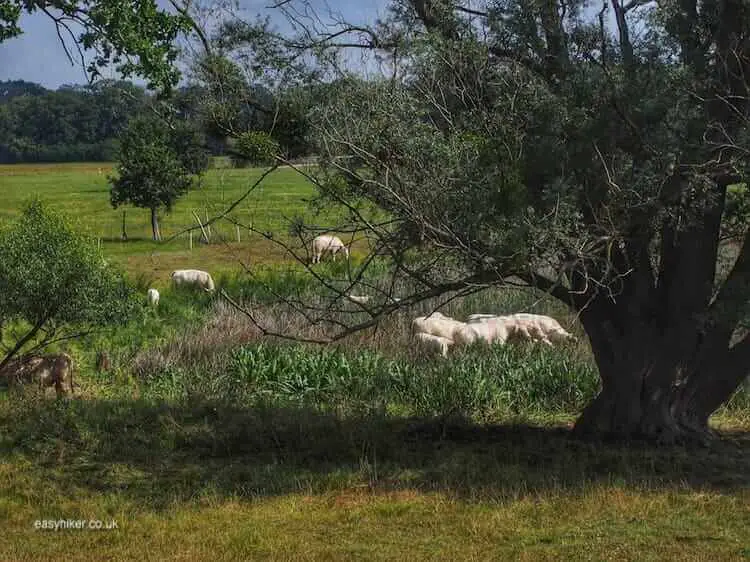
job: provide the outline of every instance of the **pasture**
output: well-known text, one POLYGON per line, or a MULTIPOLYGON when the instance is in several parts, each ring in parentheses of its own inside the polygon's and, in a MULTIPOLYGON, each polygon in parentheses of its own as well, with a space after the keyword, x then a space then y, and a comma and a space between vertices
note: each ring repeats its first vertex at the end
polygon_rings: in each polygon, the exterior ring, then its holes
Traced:
MULTIPOLYGON (((91 335, 65 347, 78 362, 76 399, 59 401, 0 391, 0 519, 5 523, 0 560, 607 560, 742 560, 750 557, 750 397, 741 391, 712 421, 724 438, 711 447, 653 447, 643 443, 583 443, 570 437, 571 422, 598 389, 598 376, 586 341, 550 349, 531 344, 451 355, 446 359, 427 357, 414 348, 408 335, 409 319, 430 309, 430 302, 386 318, 377 329, 354 335, 337 345, 319 347, 264 339, 247 318, 217 297, 174 290, 166 282, 170 269, 190 266, 216 271, 217 282, 275 329, 299 328, 316 335, 269 298, 267 284, 277 293, 316 298, 320 290, 297 270, 281 265, 289 259, 257 235, 240 241, 188 247, 183 237, 167 244, 151 243, 148 211, 127 209, 129 241, 119 241, 121 212, 110 208, 104 166, 64 165, 0 167, 3 186, 0 221, 15 215, 26 197, 37 193, 102 241, 103 254, 121 264, 143 295, 153 279, 162 294, 159 307, 117 331, 91 335), (35 530, 35 520, 117 520, 117 530, 35 530), (110 354, 112 367, 98 372, 94 358, 100 350, 110 354), (252 280, 243 275, 238 258, 260 270, 252 280)), ((296 214, 315 217, 305 204, 315 193, 293 170, 279 169, 234 213, 238 219, 285 236, 287 219, 296 214)), ((194 223, 191 211, 217 213, 260 175, 257 169, 211 169, 201 189, 187 194, 161 222, 164 238, 194 223)), ((553 315, 580 337, 583 331, 557 302, 517 290, 493 290, 450 302, 442 312, 463 320, 469 313, 530 311, 553 315)), ((234 226, 217 224, 215 232, 231 240, 234 226)))
MULTIPOLYGON (((238 244, 236 226, 225 219, 211 226, 211 245, 200 244, 200 230, 193 232, 193 249, 189 250, 189 236, 186 232, 171 241, 160 243, 151 241, 150 211, 129 206, 113 209, 110 203, 107 175, 114 173, 113 165, 104 163, 63 164, 6 165, 0 167, 3 195, 0 205, 0 220, 6 220, 19 212, 23 202, 34 196, 52 203, 83 231, 101 240, 103 254, 121 264, 131 274, 148 274, 162 282, 167 281, 169 272, 188 261, 198 267, 213 271, 236 268, 240 260, 247 264, 279 262, 286 259, 278 246, 242 228, 238 244), (126 216, 127 242, 121 239, 123 209, 126 216)), ((297 214, 314 223, 317 218, 306 204, 315 194, 314 189, 300 174, 289 168, 280 168, 268 176, 228 218, 262 231, 270 231, 276 236, 286 237, 290 222, 297 214)), ((198 186, 178 200, 171 212, 160 213, 160 227, 163 241, 197 225, 193 212, 203 221, 221 213, 252 186, 264 170, 251 168, 239 169, 218 167, 210 169, 198 186)))

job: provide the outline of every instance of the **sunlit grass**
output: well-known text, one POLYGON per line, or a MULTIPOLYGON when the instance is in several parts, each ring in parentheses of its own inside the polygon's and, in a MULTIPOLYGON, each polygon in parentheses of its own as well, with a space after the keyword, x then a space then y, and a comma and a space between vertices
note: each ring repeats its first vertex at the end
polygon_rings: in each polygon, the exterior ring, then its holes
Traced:
MULTIPOLYGON (((112 164, 72 163, 68 164, 30 165, 25 164, 0 166, 3 193, 0 199, 0 220, 6 220, 20 213, 24 202, 33 196, 54 203, 56 209, 72 220, 79 228, 100 239, 104 253, 123 264, 130 272, 151 271, 160 280, 176 267, 198 267, 210 270, 240 268, 239 263, 270 263, 287 259, 280 247, 245 229, 240 230, 238 244, 236 226, 227 221, 221 221, 211 226, 212 245, 200 244, 200 232, 194 232, 192 252, 188 234, 184 234, 170 242, 156 243, 151 241, 150 211, 127 206, 114 210, 110 204, 107 175, 114 173, 112 164), (127 242, 121 241, 123 208, 126 212, 127 242)), ((325 221, 316 217, 307 204, 315 195, 314 187, 302 176, 291 168, 280 168, 268 176, 229 217, 260 231, 272 232, 276 236, 286 237, 291 218, 299 215, 314 223, 325 221)), ((225 211, 230 204, 244 194, 262 174, 265 169, 255 168, 236 169, 224 168, 208 170, 199 187, 179 199, 170 213, 161 213, 161 233, 164 240, 197 224, 194 212, 204 221, 225 211)))

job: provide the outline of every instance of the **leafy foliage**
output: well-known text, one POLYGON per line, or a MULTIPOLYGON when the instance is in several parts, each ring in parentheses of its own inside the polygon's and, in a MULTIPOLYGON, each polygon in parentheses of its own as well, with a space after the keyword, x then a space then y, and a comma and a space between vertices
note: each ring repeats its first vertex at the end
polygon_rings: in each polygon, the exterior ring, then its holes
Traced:
POLYGON ((50 91, 35 85, 23 87, 11 82, 0 83, 0 91, 7 92, 0 104, 0 162, 9 163, 35 161, 113 161, 117 154, 117 138, 130 117, 143 110, 148 100, 143 89, 128 82, 101 81, 89 86, 79 87, 62 87, 55 91, 50 91))
MULTIPOLYGON (((37 201, 31 201, 17 221, 3 227, 0 234, 0 320, 4 325, 25 321, 30 327, 23 336, 16 339, 15 344, 30 340, 42 329, 46 340, 52 339, 62 331, 88 331, 98 326, 120 324, 127 321, 135 312, 134 293, 118 272, 104 262, 93 240, 76 233, 63 218, 37 201)), ((13 349, 9 354, 15 353, 19 349, 13 349)))
MULTIPOLYGON (((113 207, 128 203, 137 207, 151 209, 153 214, 160 207, 170 210, 175 201, 191 187, 193 174, 202 172, 208 166, 208 155, 202 144, 203 139, 199 132, 189 125, 170 126, 164 121, 152 116, 143 116, 132 119, 120 139, 121 144, 118 177, 110 179, 112 185, 110 198, 113 207)), ((154 223, 154 238, 159 239, 158 226, 154 223)))
POLYGON ((149 88, 168 91, 179 82, 180 73, 174 64, 178 53, 175 41, 178 36, 192 28, 192 21, 184 14, 172 14, 159 8, 154 0, 127 1, 123 0, 67 0, 59 1, 35 0, 28 1, 12 0, 1 0, 0 5, 0 42, 21 34, 22 30, 19 24, 22 10, 28 13, 43 12, 51 17, 61 33, 70 31, 70 23, 81 25, 83 29, 76 39, 84 49, 94 50, 95 54, 86 69, 92 79, 99 77, 101 68, 111 64, 124 76, 141 75, 147 79, 149 88))
POLYGON ((279 143, 268 134, 262 131, 249 131, 238 136, 235 146, 238 153, 242 155, 242 158, 255 165, 260 165, 272 163, 274 161, 274 157, 278 155, 280 150, 279 143))

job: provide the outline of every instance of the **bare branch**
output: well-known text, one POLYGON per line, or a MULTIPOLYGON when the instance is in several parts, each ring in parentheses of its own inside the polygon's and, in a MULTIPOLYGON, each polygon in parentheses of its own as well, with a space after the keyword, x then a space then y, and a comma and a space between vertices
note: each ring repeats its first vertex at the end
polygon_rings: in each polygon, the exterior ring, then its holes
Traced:
MULTIPOLYGON (((70 61, 73 66, 75 63, 62 35, 60 30, 61 26, 70 36, 78 52, 80 60, 82 66, 85 66, 85 61, 83 52, 75 36, 70 28, 67 24, 64 17, 55 17, 46 7, 41 9, 48 17, 52 19, 55 25, 56 33, 60 42, 69 61, 70 61)), ((70 20, 79 23, 82 23, 72 16, 70 20)))
POLYGON ((635 8, 643 6, 652 3, 653 0, 631 0, 623 6, 623 11, 626 13, 635 8))
POLYGON ((457 11, 472 15, 478 16, 486 18, 489 16, 488 12, 475 10, 458 5, 456 5, 455 8, 457 11))

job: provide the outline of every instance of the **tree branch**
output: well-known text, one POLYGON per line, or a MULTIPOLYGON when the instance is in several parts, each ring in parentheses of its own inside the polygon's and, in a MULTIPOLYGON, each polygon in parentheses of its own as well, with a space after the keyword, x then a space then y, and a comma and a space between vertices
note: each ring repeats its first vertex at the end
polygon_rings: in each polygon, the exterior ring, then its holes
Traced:
POLYGON ((187 20, 191 27, 198 37, 203 46, 206 54, 211 55, 212 51, 211 45, 206 34, 191 15, 190 12, 190 0, 186 0, 181 4, 176 0, 168 0, 169 2, 176 11, 187 20))
POLYGON ((625 17, 627 10, 622 5, 620 0, 611 0, 611 4, 614 10, 617 25, 619 33, 619 38, 621 54, 623 58, 623 62, 626 70, 634 68, 635 60, 633 48, 630 39, 628 25, 625 17))

